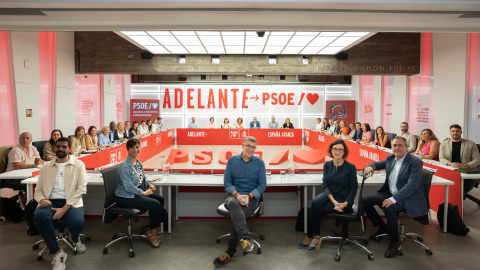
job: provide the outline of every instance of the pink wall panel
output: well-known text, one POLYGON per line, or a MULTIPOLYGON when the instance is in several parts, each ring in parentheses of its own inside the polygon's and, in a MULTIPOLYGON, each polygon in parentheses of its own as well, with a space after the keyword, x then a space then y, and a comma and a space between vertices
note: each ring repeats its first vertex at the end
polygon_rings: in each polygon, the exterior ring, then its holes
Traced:
POLYGON ((361 119, 361 123, 368 123, 372 129, 375 127, 374 110, 374 75, 361 75, 360 78, 360 89, 361 119))
POLYGON ((124 79, 124 75, 120 74, 115 75, 116 91, 116 97, 117 117, 117 122, 124 122, 125 120, 125 94, 124 79))
POLYGON ((392 109, 393 102, 394 82, 394 77, 392 76, 382 76, 382 107, 383 105, 382 112, 382 124, 381 124, 386 132, 391 132, 392 130, 392 126, 391 128, 393 110, 392 109))
POLYGON ((468 124, 468 139, 473 140, 477 143, 480 143, 480 33, 471 33, 469 36, 469 46, 468 50, 469 55, 468 62, 468 90, 469 102, 467 122, 468 124))
MULTIPOLYGON (((84 127, 87 132, 89 126, 94 125, 99 130, 102 128, 101 123, 101 75, 97 74, 88 74, 87 79, 83 76, 75 78, 76 98, 76 125, 84 127)), ((67 132, 67 134, 73 134, 74 130, 70 131, 72 132, 67 132)))
POLYGON ((0 31, 0 134, 2 134, 0 142, 0 146, 7 145, 12 145, 17 143, 15 131, 16 130, 12 94, 12 84, 13 80, 12 76, 12 68, 10 65, 11 50, 9 52, 10 36, 9 32, 4 31, 0 31))
POLYGON ((40 87, 41 121, 42 121, 41 130, 41 136, 42 140, 46 140, 50 139, 51 132, 53 129, 53 114, 55 105, 54 102, 54 90, 56 86, 56 69, 57 37, 57 32, 39 32, 39 43, 40 87))

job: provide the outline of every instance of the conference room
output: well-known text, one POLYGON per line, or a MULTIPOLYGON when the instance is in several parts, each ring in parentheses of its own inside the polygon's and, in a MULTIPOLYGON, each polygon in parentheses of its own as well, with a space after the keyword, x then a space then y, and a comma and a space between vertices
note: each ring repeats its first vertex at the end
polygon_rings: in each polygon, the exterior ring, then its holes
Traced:
MULTIPOLYGON (((161 1, 115 3, 106 0, 95 3, 76 3, 41 1, 34 5, 24 1, 6 2, 0 9, 0 107, 0 171, 3 220, 0 224, 0 269, 48 269, 53 258, 46 247, 41 234, 31 235, 28 213, 16 223, 3 210, 13 197, 25 204, 38 197, 40 171, 49 167, 47 151, 55 159, 57 137, 68 137, 73 160, 81 161, 85 168, 85 192, 82 196, 85 225, 79 238, 83 244, 59 242, 68 269, 150 267, 209 269, 219 265, 214 260, 223 256, 228 239, 218 237, 233 230, 229 211, 222 208, 226 193, 235 196, 224 183, 232 157, 252 152, 252 160, 264 163, 266 189, 259 198, 253 192, 250 198, 261 202, 247 221, 248 229, 261 233, 251 235, 252 253, 242 257, 240 251, 223 261, 224 268, 317 268, 320 264, 336 268, 367 267, 375 269, 408 267, 447 268, 469 261, 465 268, 474 268, 476 260, 467 255, 478 247, 476 222, 480 195, 476 186, 480 173, 457 170, 442 152, 450 141, 458 141, 452 133, 452 125, 458 124, 461 141, 479 145, 480 141, 478 109, 480 105, 479 78, 480 37, 476 13, 480 8, 477 3, 447 4, 441 1, 379 3, 375 1, 347 2, 312 1, 303 3, 185 1, 172 4, 161 1), (389 170, 378 171, 362 185, 362 171, 371 163, 386 160, 405 133, 404 125, 415 140, 407 157, 422 160, 424 172, 432 172, 427 226, 409 217, 402 219, 405 231, 417 233, 425 247, 405 237, 395 258, 384 258, 390 240, 388 236, 378 241, 368 239, 377 230, 367 217, 348 224, 348 234, 365 236, 368 241, 358 240, 367 250, 348 241, 337 255, 338 240, 323 239, 320 249, 310 255, 297 247, 308 233, 308 225, 312 220, 305 210, 310 208, 314 198, 324 193, 324 166, 335 161, 335 151, 328 148, 336 139, 344 139, 348 154, 345 160, 355 166, 358 187, 353 204, 357 205, 360 198, 376 193, 388 179, 389 170), (161 247, 153 249, 149 231, 156 231, 147 212, 129 219, 125 213, 111 217, 106 204, 107 179, 120 179, 115 172, 133 153, 127 142, 129 138, 138 138, 138 160, 144 172, 148 190, 164 199, 161 225, 158 230, 161 247), (30 150, 34 147, 43 161, 35 159, 29 168, 8 169, 25 134, 31 135, 30 150), (470 230, 464 237, 448 232, 447 221, 453 218, 446 203, 457 205, 460 218, 470 230), (133 239, 133 250, 125 239, 105 247, 130 228, 147 239, 133 239), (361 132, 371 138, 356 137, 361 132), (88 250, 82 254, 81 244, 88 250)), ((322 217, 320 237, 340 235, 345 228, 341 218, 322 217)))

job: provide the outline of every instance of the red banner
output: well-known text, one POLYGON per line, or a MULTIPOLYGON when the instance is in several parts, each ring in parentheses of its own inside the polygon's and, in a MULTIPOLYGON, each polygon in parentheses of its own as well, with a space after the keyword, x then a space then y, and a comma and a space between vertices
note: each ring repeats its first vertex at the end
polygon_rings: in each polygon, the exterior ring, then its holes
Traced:
POLYGON ((252 136, 256 138, 259 145, 302 145, 302 129, 177 129, 177 145, 241 145, 245 137, 252 136))
POLYGON ((346 120, 347 125, 355 121, 356 117, 356 100, 326 100, 326 114, 329 119, 338 120, 336 121, 346 120))
POLYGON ((133 121, 139 121, 157 118, 160 116, 160 111, 159 104, 160 100, 156 99, 130 99, 130 120, 133 124, 133 121))

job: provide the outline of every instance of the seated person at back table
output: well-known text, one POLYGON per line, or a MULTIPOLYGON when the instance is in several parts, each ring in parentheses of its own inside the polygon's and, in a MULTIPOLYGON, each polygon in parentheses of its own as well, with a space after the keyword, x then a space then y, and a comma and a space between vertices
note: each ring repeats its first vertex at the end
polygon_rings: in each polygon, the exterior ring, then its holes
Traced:
POLYGON ((349 129, 345 120, 341 120, 339 124, 339 131, 337 135, 335 136, 340 137, 343 135, 344 136, 348 136, 350 133, 349 129))
POLYGON ((245 128, 243 126, 243 120, 242 118, 238 118, 236 123, 235 124, 235 128, 241 129, 245 128))
POLYGON ((376 129, 375 133, 375 137, 374 144, 382 147, 389 148, 390 148, 390 141, 388 135, 385 134, 383 127, 379 126, 376 129))
POLYGON ((358 142, 358 140, 361 140, 363 135, 363 131, 362 126, 360 122, 356 122, 355 125, 355 132, 352 138, 352 140, 358 142))
POLYGON ((357 142, 361 143, 368 144, 372 143, 372 135, 371 131, 370 126, 368 123, 364 123, 362 126, 362 130, 363 130, 361 139, 358 139, 357 142))
POLYGON ((253 121, 250 122, 250 128, 253 129, 258 129, 256 128, 260 129, 261 128, 259 120, 258 122, 256 117, 253 117, 253 121))
POLYGON ((323 127, 323 125, 321 119, 322 118, 316 118, 316 120, 315 131, 318 132, 322 131, 323 127))
POLYGON ((275 121, 275 116, 272 116, 271 118, 271 122, 268 123, 268 128, 271 129, 278 129, 279 127, 279 125, 277 121, 275 121))
POLYGON ((131 126, 130 121, 125 121, 124 128, 125 132, 124 130, 123 138, 128 140, 129 139, 134 137, 134 135, 130 130, 131 126))
POLYGON ((290 122, 290 118, 286 118, 285 123, 284 123, 282 128, 287 129, 293 129, 294 127, 292 123, 290 122))
MULTIPOLYGON (((31 133, 27 132, 22 132, 19 137, 19 143, 11 149, 8 155, 8 162, 6 172, 21 169, 31 168, 35 168, 39 165, 43 165, 44 163, 40 156, 38 151, 35 147, 31 145, 32 139, 31 133)), ((1 181, 7 183, 9 181, 1 181)))
POLYGON ((88 130, 88 134, 85 137, 86 150, 96 150, 100 148, 98 145, 98 137, 96 134, 97 131, 95 126, 90 126, 88 130))
POLYGON ((118 132, 116 128, 116 125, 114 121, 111 121, 110 124, 109 129, 110 127, 110 132, 108 136, 110 141, 110 142, 114 143, 117 140, 119 140, 118 132))
POLYGON ((113 146, 116 144, 112 143, 108 137, 110 130, 108 126, 104 126, 102 129, 102 133, 98 135, 98 144, 100 147, 104 147, 113 146))
POLYGON ((230 129, 231 127, 229 121, 229 120, 230 119, 226 118, 225 117, 223 125, 220 127, 223 129, 230 129))
POLYGON ((420 134, 420 138, 417 149, 414 154, 418 156, 420 156, 421 155, 423 159, 428 159, 432 160, 439 161, 440 143, 435 135, 431 129, 423 129, 420 134))
POLYGON ((198 125, 195 121, 195 117, 192 117, 191 119, 192 121, 188 124, 187 128, 197 128, 198 126, 198 125))
POLYGON ((357 179, 357 174, 355 165, 345 160, 349 153, 347 146, 343 139, 337 139, 328 146, 327 153, 333 160, 325 162, 323 174, 323 184, 324 192, 318 195, 312 200, 307 227, 307 235, 303 241, 298 245, 298 248, 307 248, 306 252, 313 252, 320 249, 321 244, 320 231, 322 217, 326 214, 334 212, 351 212, 358 186, 357 179))
POLYGON ((349 135, 346 136, 347 139, 352 139, 355 134, 356 129, 355 127, 355 123, 353 122, 348 126, 350 127, 350 131, 349 135))
POLYGON ((211 128, 216 128, 216 124, 214 118, 215 117, 211 117, 209 120, 209 122, 207 124, 207 128, 213 129, 211 128))
POLYGON ((71 146, 70 154, 74 154, 76 152, 82 152, 86 151, 85 138, 85 130, 83 126, 78 126, 75 131, 74 135, 71 139, 70 138, 72 147, 71 146))
POLYGON ((61 131, 57 129, 56 129, 52 131, 50 140, 46 143, 43 152, 43 159, 46 161, 52 160, 56 158, 55 149, 55 143, 59 138, 63 137, 63 135, 61 131))

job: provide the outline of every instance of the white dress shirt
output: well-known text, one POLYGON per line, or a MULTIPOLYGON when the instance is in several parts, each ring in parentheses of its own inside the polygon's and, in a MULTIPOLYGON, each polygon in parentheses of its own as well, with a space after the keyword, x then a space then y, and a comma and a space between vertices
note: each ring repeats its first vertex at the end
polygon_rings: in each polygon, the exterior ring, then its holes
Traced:
MULTIPOLYGON (((398 192, 397 185, 398 175, 400 171, 402 165, 405 158, 408 153, 406 155, 399 160, 398 161, 395 157, 395 162, 393 170, 390 173, 388 181, 389 183, 389 189, 392 195, 394 195, 398 192)), ((396 203, 396 201, 393 197, 393 196, 389 198, 393 203, 396 203)))

